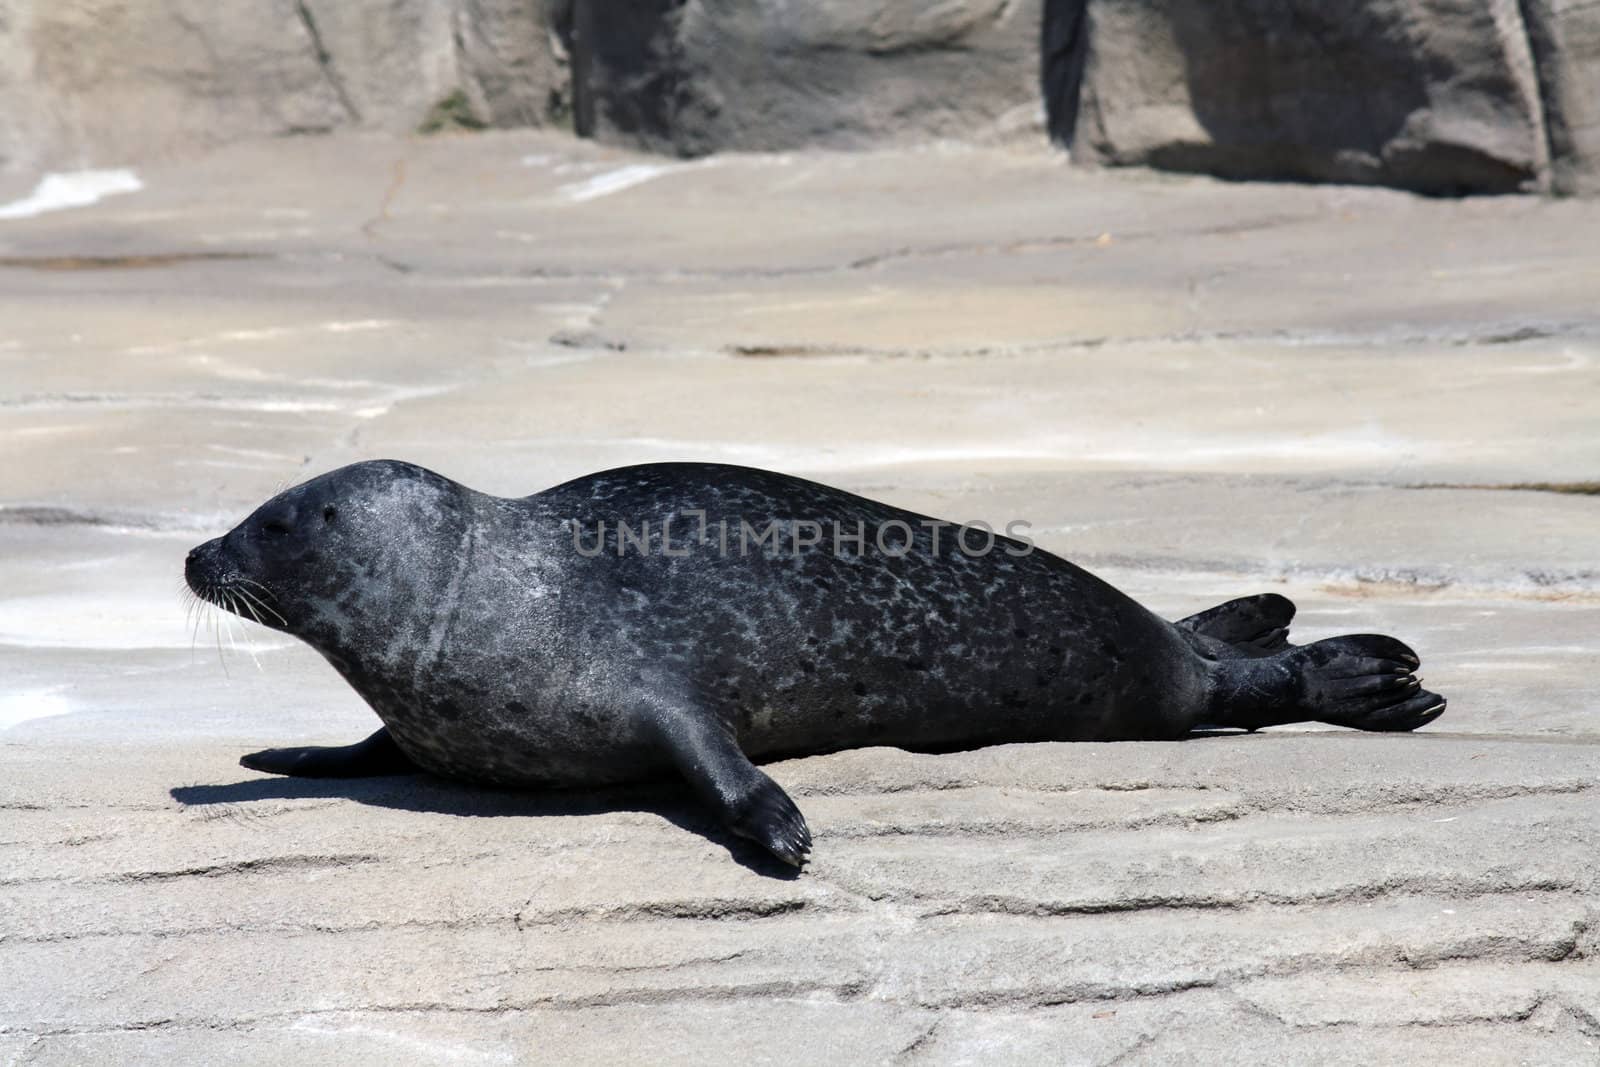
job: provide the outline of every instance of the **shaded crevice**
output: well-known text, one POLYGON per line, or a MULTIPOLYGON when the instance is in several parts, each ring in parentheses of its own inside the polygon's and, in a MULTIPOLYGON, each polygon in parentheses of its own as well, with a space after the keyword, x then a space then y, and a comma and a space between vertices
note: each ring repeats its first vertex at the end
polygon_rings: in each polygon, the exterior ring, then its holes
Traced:
POLYGON ((1547 993, 1531 994, 1527 1005, 1496 1012, 1455 1012, 1432 1018, 1410 1019, 1396 1023, 1380 1024, 1365 1018, 1348 1018, 1319 1021, 1292 1021, 1236 990, 1224 989, 1230 1001, 1243 1013, 1297 1033, 1326 1032, 1369 1032, 1376 1028, 1415 1031, 1446 1030, 1455 1027, 1483 1024, 1525 1024, 1555 999, 1547 993))
MULTIPOLYGON (((1600 783, 1578 778, 1535 785, 1519 783, 1452 783, 1444 785, 1372 786, 1365 793, 1360 786, 1348 786, 1340 798, 1319 803, 1307 801, 1315 793, 1243 793, 1226 807, 1195 812, 1171 811, 1156 814, 1201 818, 1213 811, 1279 815, 1290 813, 1363 816, 1392 813, 1419 807, 1451 808, 1479 802, 1530 797, 1563 796, 1595 790, 1600 783)), ((1118 783, 1065 782, 1058 784, 1007 785, 970 776, 957 780, 903 784, 887 783, 875 790, 840 785, 792 787, 795 797, 888 797, 909 793, 945 793, 972 790, 1004 789, 1008 795, 1057 796, 1088 792, 1120 793, 1159 789, 1166 794, 1196 793, 1199 799, 1212 790, 1203 784, 1176 782, 1157 786, 1131 787, 1118 783)), ((1529 734, 1450 734, 1432 731, 1418 736, 1436 741, 1462 741, 1477 745, 1492 741, 1521 741, 1538 744, 1594 744, 1599 738, 1575 739, 1569 736, 1529 734)), ((1340 737, 1360 744, 1373 739, 1373 735, 1354 731, 1334 732, 1318 730, 1314 733, 1326 743, 1340 737)), ((1260 742, 1275 737, 1300 736, 1307 732, 1276 729, 1254 735, 1260 742)), ((1101 824, 1087 821, 1069 828, 1048 828, 1055 832, 1100 828, 1101 824)), ((1127 827, 1126 823, 1108 819, 1103 828, 1127 827)), ((1079 745, 1083 742, 1054 742, 1063 745, 1079 745)))
MULTIPOLYGON (((580 1012, 598 1008, 644 1006, 670 1007, 685 1004, 740 1004, 781 999, 825 999, 838 1004, 868 1002, 910 1009, 980 1013, 1075 1004, 1121 1004, 1164 999, 1204 990, 1217 991, 1246 1016, 1292 1030, 1362 1028, 1380 1024, 1359 1020, 1337 1020, 1326 1023, 1291 1023, 1238 988, 1261 979, 1293 978, 1316 974, 1347 977, 1378 974, 1397 975, 1438 968, 1392 968, 1361 959, 1343 966, 1339 957, 1327 957, 1305 966, 1287 967, 1254 966, 1222 967, 1214 974, 1116 984, 1103 981, 1067 982, 1053 988, 975 991, 951 996, 889 996, 881 986, 864 975, 838 982, 769 979, 721 986, 693 983, 673 987, 625 988, 578 996, 546 995, 487 1004, 455 1003, 435 999, 340 1005, 236 1019, 162 1017, 96 1027, 18 1026, 11 1032, 39 1037, 132 1032, 146 1030, 234 1030, 285 1021, 364 1014, 385 1015, 503 1016, 527 1011, 580 1012)), ((1573 1013, 1581 1026, 1592 1027, 1595 1019, 1552 990, 1532 992, 1529 1003, 1505 1012, 1479 1015, 1460 1014, 1388 1024, 1396 1029, 1433 1029, 1479 1022, 1526 1022, 1548 1003, 1573 1013)), ((940 1017, 903 1048, 900 1057, 927 1047, 942 1021, 940 1017)), ((685 965, 722 961, 720 957, 706 961, 685 961, 685 965)))
MULTIPOLYGON (((82 941, 87 942, 126 938, 146 938, 161 941, 198 937, 236 936, 297 938, 324 935, 338 936, 419 931, 463 932, 492 929, 509 925, 513 921, 502 915, 475 919, 414 919, 391 922, 375 921, 345 926, 311 923, 220 924, 169 929, 110 929, 48 934, 27 934, 0 936, 0 945, 19 944, 59 944, 82 941)), ((534 967, 533 970, 549 970, 553 967, 534 967)))
MULTIPOLYGON (((406 159, 402 157, 395 161, 392 170, 391 178, 373 216, 361 225, 360 232, 370 240, 377 239, 377 228, 390 220, 390 211, 394 201, 404 185, 407 177, 406 159)), ((411 273, 410 268, 392 262, 385 257, 379 256, 378 261, 383 265, 402 273, 411 273)))
POLYGON ((74 255, 0 256, 0 268, 19 269, 54 272, 142 269, 176 266, 191 263, 205 263, 269 259, 274 257, 265 253, 241 252, 201 252, 190 251, 111 255, 80 254, 74 255))
POLYGON ((1458 490, 1537 492, 1586 496, 1600 496, 1600 481, 1583 481, 1579 482, 1528 482, 1495 484, 1491 483, 1422 483, 1404 486, 1403 488, 1421 490, 1439 489, 1458 490))
POLYGON ((1056 838, 1067 834, 1154 829, 1186 829, 1240 820, 1256 814, 1268 814, 1268 809, 1252 808, 1242 804, 1235 807, 1212 810, 1157 812, 1120 819, 1085 820, 1062 824, 1031 824, 1019 821, 991 820, 944 821, 932 826, 899 826, 884 824, 831 827, 829 833, 831 839, 845 841, 866 841, 890 839, 914 839, 926 836, 968 836, 976 838, 998 836, 1011 840, 1035 840, 1056 838))
POLYGON ((314 59, 325 80, 349 118, 356 123, 361 122, 361 116, 342 79, 334 68, 332 57, 323 40, 311 11, 304 0, 295 0, 295 12, 312 45, 314 59))
POLYGON ((1134 1043, 1104 1063, 1103 1067, 1120 1067, 1125 1064, 1139 1063, 1145 1052, 1158 1040, 1158 1034, 1154 1032, 1147 1032, 1140 1035, 1134 1043))
MULTIPOLYGON (((1267 908, 1318 908, 1347 905, 1367 905, 1380 900, 1425 898, 1462 903, 1477 903, 1537 893, 1563 898, 1584 892, 1587 888, 1571 880, 1537 878, 1508 882, 1427 876, 1398 878, 1297 893, 1246 891, 1229 896, 1151 895, 1072 901, 1041 901, 1033 898, 992 895, 970 896, 933 904, 921 912, 922 918, 953 918, 1001 915, 1018 918, 1052 919, 1127 914, 1241 913, 1267 908)), ((1581 956, 1579 945, 1588 924, 1578 920, 1554 948, 1534 955, 1521 954, 1515 958, 1551 962, 1581 956)), ((920 902, 915 892, 875 892, 875 897, 910 905, 920 902)), ((1461 946, 1447 947, 1427 960, 1447 959, 1461 946)), ((1469 953, 1464 958, 1497 958, 1469 953)))
MULTIPOLYGON (((582 1012, 605 1007, 653 1006, 668 1007, 681 1003, 718 1003, 759 1005, 778 998, 823 998, 842 1004, 865 1001, 907 1008, 983 1015, 987 1008, 1009 1013, 1021 1007, 1075 1004, 1129 1004, 1213 991, 1244 1016, 1283 1030, 1426 1031, 1484 1022, 1524 1025, 1543 1007, 1554 1007, 1573 1019, 1580 1030, 1591 1037, 1600 1032, 1596 1016, 1559 993, 1536 993, 1530 1008, 1489 1016, 1463 1016, 1385 1024, 1368 1021, 1339 1021, 1317 1024, 1292 1024, 1232 988, 1234 981, 1250 981, 1254 975, 1227 980, 1156 983, 1103 996, 1075 996, 1032 1002, 1005 996, 977 996, 968 1001, 934 1004, 872 996, 867 982, 841 985, 778 983, 719 991, 696 987, 563 999, 536 998, 481 1005, 422 1000, 384 1004, 359 1004, 228 1018, 170 1016, 100 1026, 16 1026, 10 1033, 35 1039, 115 1035, 148 1032, 214 1034, 243 1032, 263 1027, 356 1016, 432 1015, 450 1017, 507 1017, 529 1011, 582 1012)), ((1142 1054, 1159 1039, 1159 1033, 1146 1032, 1106 1064, 1142 1063, 1142 1054)), ((946 1017, 942 1015, 908 1044, 897 1056, 925 1048, 946 1017)), ((1334 968, 1334 973, 1361 973, 1368 968, 1334 968)), ((1071 991, 1088 993, 1106 988, 1083 986, 1071 991)))
POLYGON ((1040 35, 1040 85, 1046 114, 1048 135, 1056 144, 1068 148, 1072 146, 1078 121, 1083 78, 1088 54, 1089 22, 1087 15, 1087 0, 1045 0, 1040 35))
MULTIPOLYGON (((547 278, 563 280, 588 280, 617 284, 631 280, 650 282, 782 279, 856 273, 907 261, 933 261, 964 256, 1028 254, 1083 247, 1104 247, 1112 243, 1155 241, 1180 241, 1209 237, 1231 237, 1319 221, 1320 215, 1295 213, 1268 216, 1259 219, 1171 230, 1138 230, 1112 235, 1104 233, 1058 235, 1000 241, 956 242, 926 247, 899 246, 858 256, 845 262, 787 267, 752 267, 721 269, 666 268, 652 271, 631 271, 611 267, 577 268, 538 265, 483 277, 547 278)), ((391 256, 378 258, 380 263, 392 271, 410 274, 419 272, 417 266, 391 256)))
POLYGON ((111 883, 147 883, 189 878, 206 878, 263 872, 339 869, 364 864, 382 862, 382 857, 373 854, 353 853, 325 855, 289 855, 169 870, 155 870, 118 873, 98 880, 111 883))
POLYGON ((913 1060, 920 1052, 931 1044, 938 1030, 944 1021, 945 1015, 939 1015, 934 1018, 922 1031, 896 1053, 893 1058, 894 1062, 901 1062, 913 1060))
POLYGON ((124 513, 112 514, 55 506, 0 506, 0 525, 15 525, 49 527, 70 526, 105 527, 148 530, 162 529, 151 517, 124 513))
POLYGON ((1600 1015, 1588 1007, 1574 1002, 1567 998, 1562 998, 1559 1002, 1559 1009, 1572 1020, 1577 1029, 1587 1037, 1600 1038, 1600 1015))
POLYGON ((1544 172, 1540 178, 1544 192, 1561 192, 1557 171, 1557 158, 1565 149, 1560 142, 1564 139, 1552 124, 1552 114, 1560 111, 1560 102, 1556 98, 1555 75, 1549 68, 1554 61, 1554 42, 1547 39, 1547 28, 1535 8, 1539 0, 1516 0, 1516 15, 1523 44, 1534 82, 1530 108, 1537 123, 1536 136, 1541 140, 1544 172))
POLYGON ((590 906, 560 909, 552 911, 522 911, 516 916, 516 924, 520 930, 533 926, 557 925, 576 920, 602 919, 607 922, 627 922, 645 920, 757 920, 817 910, 815 902, 801 899, 749 900, 719 898, 710 900, 662 901, 600 909, 590 906))

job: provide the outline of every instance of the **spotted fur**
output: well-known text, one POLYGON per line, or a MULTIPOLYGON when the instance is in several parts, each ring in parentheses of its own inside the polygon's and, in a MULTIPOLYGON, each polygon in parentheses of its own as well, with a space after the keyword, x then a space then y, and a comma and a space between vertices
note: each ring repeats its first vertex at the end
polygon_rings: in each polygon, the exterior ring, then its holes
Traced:
POLYGON ((810 837, 793 803, 749 761, 877 744, 936 751, 1012 741, 1178 738, 1203 722, 1250 727, 1313 717, 1339 670, 1379 678, 1389 712, 1421 691, 1394 692, 1416 661, 1402 645, 1329 651, 1315 665, 1281 639, 1232 642, 1207 633, 1255 633, 1247 601, 1174 626, 1087 572, 1045 551, 1001 537, 982 555, 954 543, 955 528, 833 488, 777 473, 719 464, 659 463, 596 473, 519 500, 488 496, 414 465, 379 460, 337 470, 275 496, 233 531, 191 552, 188 578, 196 589, 226 590, 247 581, 284 621, 268 623, 307 641, 328 659, 380 715, 389 737, 372 739, 390 762, 361 762, 348 750, 269 750, 249 765, 292 773, 356 773, 401 759, 444 776, 516 786, 573 786, 630 781, 678 769, 731 824, 793 863, 802 860, 810 837), (778 532, 779 549, 740 541, 741 523, 778 532), (793 547, 809 522, 825 526, 820 544, 793 547))

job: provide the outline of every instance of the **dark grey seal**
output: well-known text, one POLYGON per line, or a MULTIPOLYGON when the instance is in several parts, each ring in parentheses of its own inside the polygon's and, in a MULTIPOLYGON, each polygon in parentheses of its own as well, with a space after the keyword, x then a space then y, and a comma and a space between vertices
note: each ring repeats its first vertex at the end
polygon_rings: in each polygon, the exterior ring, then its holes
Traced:
POLYGON ((1170 624, 1087 572, 1025 542, 939 522, 813 482, 757 469, 698 463, 656 464, 606 470, 518 500, 485 495, 413 464, 375 460, 328 473, 275 496, 232 531, 191 551, 185 578, 201 598, 309 642, 369 701, 385 728, 351 747, 267 749, 241 759, 252 770, 330 778, 424 771, 520 788, 590 786, 680 773, 730 828, 797 866, 810 850, 810 833, 795 803, 751 761, 880 744, 933 752, 1020 741, 1174 739, 1204 725, 1247 729, 1312 720, 1369 730, 1412 730, 1438 717, 1446 703, 1412 677, 1419 658, 1390 636, 1345 636, 1294 647, 1285 639, 1294 606, 1273 593, 1234 601, 1170 624))

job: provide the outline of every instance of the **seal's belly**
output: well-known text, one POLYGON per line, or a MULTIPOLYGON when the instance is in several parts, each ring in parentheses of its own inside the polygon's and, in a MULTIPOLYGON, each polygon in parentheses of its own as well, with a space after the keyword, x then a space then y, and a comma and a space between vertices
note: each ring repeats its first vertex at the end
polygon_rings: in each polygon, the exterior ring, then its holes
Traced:
POLYGON ((641 737, 624 708, 593 708, 571 694, 552 695, 532 685, 486 692, 480 686, 456 683, 449 675, 442 675, 406 693, 398 687, 376 687, 372 693, 362 690, 404 753, 425 770, 450 778, 516 787, 561 787, 633 781, 658 775, 669 768, 664 756, 641 737))
MULTIPOLYGON (((932 751, 1014 741, 1102 739, 1163 735, 1162 722, 1183 720, 1173 709, 1199 698, 1183 693, 1162 622, 1147 615, 1070 620, 1029 627, 1011 607, 971 603, 958 626, 936 617, 918 626, 885 625, 878 613, 836 598, 809 615, 776 622, 754 638, 734 633, 716 612, 682 610, 673 614, 671 683, 694 696, 694 714, 714 714, 731 728, 745 753, 755 759, 812 754, 877 744, 932 751)), ((556 649, 546 659, 442 664, 415 688, 359 685, 407 756, 429 771, 458 779, 522 787, 580 786, 640 780, 665 774, 671 767, 641 722, 660 691, 653 682, 624 684, 661 665, 664 641, 619 626, 616 637, 567 656, 556 649)))

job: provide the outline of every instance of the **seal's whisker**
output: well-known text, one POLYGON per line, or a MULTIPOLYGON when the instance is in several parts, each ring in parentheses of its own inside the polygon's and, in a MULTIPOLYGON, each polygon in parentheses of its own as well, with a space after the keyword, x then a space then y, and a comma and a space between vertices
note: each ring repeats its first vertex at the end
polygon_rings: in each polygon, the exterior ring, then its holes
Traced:
POLYGON ((219 637, 225 637, 230 650, 237 651, 237 644, 235 637, 234 616, 232 612, 231 600, 227 589, 223 589, 218 591, 222 602, 223 613, 219 615, 219 637))
POLYGON ((212 617, 212 626, 219 662, 223 670, 225 677, 229 676, 225 656, 223 655, 221 638, 222 632, 222 624, 220 620, 220 613, 213 612, 212 617))
POLYGON ((240 604, 249 615, 252 620, 258 625, 265 625, 255 607, 251 605, 249 601, 241 598, 240 604))
MULTIPOLYGON (((246 599, 246 603, 252 602, 258 607, 274 616, 280 624, 287 625, 287 619, 257 595, 252 594, 249 590, 238 587, 237 592, 246 599)), ((257 622, 266 625, 257 615, 257 622)))
POLYGON ((234 610, 242 616, 260 625, 260 618, 251 604, 244 596, 244 589, 234 589, 234 610))
POLYGON ((273 600, 277 599, 276 594, 268 587, 258 581, 240 576, 235 580, 255 587, 255 588, 261 591, 261 595, 273 600))
POLYGON ((185 628, 190 628, 204 607, 204 602, 194 590, 186 585, 184 590, 185 594, 185 628))
POLYGON ((258 612, 256 607, 251 604, 247 599, 242 602, 258 625, 265 627, 266 625, 258 612))
POLYGON ((198 637, 201 625, 207 614, 208 602, 202 597, 197 596, 196 609, 193 615, 192 624, 191 647, 191 661, 197 658, 198 637))
MULTIPOLYGON (((241 625, 240 632, 244 641, 245 649, 259 672, 264 672, 253 645, 248 628, 241 625)), ((243 617, 244 613, 239 610, 240 600, 229 592, 229 599, 235 613, 243 617)), ((230 639, 232 630, 230 625, 230 639)))

